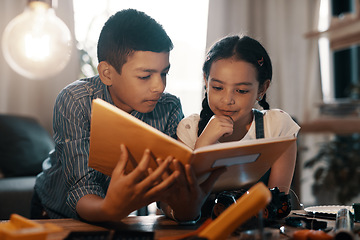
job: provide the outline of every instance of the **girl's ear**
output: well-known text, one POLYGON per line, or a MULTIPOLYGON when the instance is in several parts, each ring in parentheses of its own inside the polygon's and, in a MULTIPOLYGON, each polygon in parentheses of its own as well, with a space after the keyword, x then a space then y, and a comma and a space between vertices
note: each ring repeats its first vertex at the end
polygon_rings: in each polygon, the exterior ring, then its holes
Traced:
POLYGON ((270 79, 267 79, 261 87, 258 92, 258 97, 260 97, 260 99, 264 96, 266 92, 270 85, 270 79))
POLYGON ((109 63, 105 61, 101 61, 98 65, 97 69, 101 80, 105 85, 110 86, 112 85, 111 68, 110 64, 109 63))

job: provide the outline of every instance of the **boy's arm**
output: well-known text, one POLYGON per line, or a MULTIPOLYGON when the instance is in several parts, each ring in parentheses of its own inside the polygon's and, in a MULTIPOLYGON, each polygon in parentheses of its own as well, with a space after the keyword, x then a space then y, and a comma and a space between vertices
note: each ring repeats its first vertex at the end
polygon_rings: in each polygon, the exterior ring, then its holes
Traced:
POLYGON ((86 98, 80 98, 73 94, 72 90, 64 89, 59 95, 56 101, 54 112, 54 137, 58 159, 56 164, 61 164, 63 178, 57 181, 64 181, 64 189, 59 189, 56 191, 62 191, 66 197, 66 201, 65 205, 69 208, 66 213, 61 213, 69 217, 77 218, 76 211, 76 206, 79 199, 88 194, 94 194, 103 197, 105 196, 105 190, 109 180, 108 177, 88 167, 90 129, 91 107, 91 102, 86 98))

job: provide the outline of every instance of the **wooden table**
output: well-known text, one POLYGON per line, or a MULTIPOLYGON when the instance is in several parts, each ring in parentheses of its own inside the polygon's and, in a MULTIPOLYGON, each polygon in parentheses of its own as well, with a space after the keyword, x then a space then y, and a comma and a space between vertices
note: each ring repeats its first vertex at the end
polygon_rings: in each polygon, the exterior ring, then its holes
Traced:
MULTIPOLYGON (((40 220, 34 220, 38 223, 52 223, 63 228, 63 231, 55 233, 49 234, 47 240, 60 240, 64 239, 72 232, 90 232, 109 231, 109 229, 113 229, 121 231, 142 231, 154 234, 154 239, 158 240, 164 237, 178 236, 190 233, 197 229, 203 223, 198 223, 197 225, 189 226, 179 226, 177 223, 162 216, 157 215, 155 216, 129 216, 119 223, 90 224, 72 219, 62 219, 40 220)), ((287 232, 289 236, 287 236, 280 234, 278 239, 289 239, 293 232, 300 229, 292 227, 287 227, 287 232)), ((327 222, 328 227, 335 227, 335 221, 328 219, 321 219, 317 218, 317 220, 327 222)), ((304 211, 296 210, 289 216, 300 217, 294 213, 305 213, 304 211)), ((235 236, 231 236, 227 239, 239 239, 239 235, 235 236)), ((356 226, 359 227, 360 223, 356 223, 356 226)), ((277 231, 276 229, 272 231, 277 231)))
POLYGON ((36 222, 41 223, 52 223, 57 225, 63 228, 65 230, 63 232, 53 233, 48 235, 48 240, 58 240, 66 238, 70 232, 75 232, 83 231, 87 232, 94 231, 94 232, 101 231, 109 231, 109 229, 113 229, 131 231, 135 231, 154 232, 154 238, 157 239, 167 236, 175 236, 185 234, 193 231, 197 229, 200 225, 200 224, 192 226, 180 226, 175 222, 164 217, 159 215, 152 216, 130 216, 126 218, 120 223, 109 223, 99 224, 95 225, 72 219, 62 219, 40 220, 36 220, 36 222))

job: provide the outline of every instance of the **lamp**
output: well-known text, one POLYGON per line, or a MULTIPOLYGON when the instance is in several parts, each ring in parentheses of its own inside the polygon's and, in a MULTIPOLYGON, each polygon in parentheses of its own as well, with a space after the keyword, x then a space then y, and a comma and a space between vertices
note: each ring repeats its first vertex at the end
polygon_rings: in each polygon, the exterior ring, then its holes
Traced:
POLYGON ((72 45, 70 32, 64 22, 56 16, 53 8, 48 4, 44 2, 36 0, 29 0, 27 5, 23 13, 15 17, 6 27, 3 34, 2 43, 2 48, 5 59, 13 70, 22 75, 30 79, 43 79, 53 76, 61 71, 66 66, 70 59, 72 45))

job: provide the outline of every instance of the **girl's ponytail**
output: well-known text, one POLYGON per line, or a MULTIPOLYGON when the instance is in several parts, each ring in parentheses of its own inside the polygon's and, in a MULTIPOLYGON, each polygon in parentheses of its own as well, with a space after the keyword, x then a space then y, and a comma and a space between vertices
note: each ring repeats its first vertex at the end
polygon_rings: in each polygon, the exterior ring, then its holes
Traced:
POLYGON ((207 93, 205 91, 205 96, 202 102, 202 109, 200 113, 200 120, 198 124, 198 136, 200 136, 200 135, 206 126, 210 119, 214 114, 211 110, 208 103, 207 97, 207 93))
POLYGON ((259 102, 258 100, 258 104, 265 110, 269 110, 270 108, 270 107, 267 101, 266 100, 266 93, 259 102))

